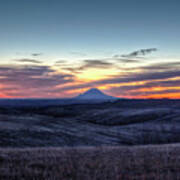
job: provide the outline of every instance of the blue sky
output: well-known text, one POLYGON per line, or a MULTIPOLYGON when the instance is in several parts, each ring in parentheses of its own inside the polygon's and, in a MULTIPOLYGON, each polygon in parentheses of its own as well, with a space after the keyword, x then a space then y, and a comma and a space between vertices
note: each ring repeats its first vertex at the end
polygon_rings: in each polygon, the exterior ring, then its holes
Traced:
POLYGON ((0 52, 5 59, 16 55, 16 53, 22 53, 41 52, 50 59, 53 58, 67 58, 76 59, 81 53, 85 54, 89 57, 105 56, 119 53, 126 53, 137 49, 155 47, 161 51, 157 52, 165 56, 175 55, 179 56, 180 38, 180 23, 179 19, 180 15, 180 2, 177 0, 154 0, 150 1, 138 0, 125 0, 127 1, 115 0, 110 1, 104 0, 94 0, 90 1, 80 0, 51 0, 30 0, 32 1, 22 0, 15 1, 9 0, 1 0, 0 3, 0 52), (78 52, 77 54, 73 52, 78 52))
POLYGON ((88 89, 96 86, 105 92, 115 96, 133 98, 155 98, 159 97, 180 98, 180 1, 178 0, 0 0, 0 97, 71 97, 88 89))

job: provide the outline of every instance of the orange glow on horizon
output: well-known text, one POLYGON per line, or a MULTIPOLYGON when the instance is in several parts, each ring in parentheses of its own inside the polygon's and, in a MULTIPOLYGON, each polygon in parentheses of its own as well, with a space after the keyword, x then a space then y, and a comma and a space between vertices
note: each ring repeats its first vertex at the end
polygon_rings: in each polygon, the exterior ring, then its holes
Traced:
POLYGON ((165 98, 172 99, 180 99, 180 93, 168 93, 166 94, 157 94, 151 95, 143 96, 140 98, 151 99, 151 98, 154 99, 161 99, 165 98))
MULTIPOLYGON (((146 84, 151 83, 156 83, 158 86, 158 82, 168 81, 172 81, 180 80, 180 77, 176 77, 167 79, 157 80, 152 80, 129 82, 109 83, 101 84, 101 80, 107 80, 117 76, 117 71, 114 71, 112 67, 112 69, 87 69, 87 70, 75 75, 73 81, 68 82, 64 84, 63 83, 52 87, 55 90, 59 88, 60 91, 54 91, 50 89, 46 91, 46 89, 42 94, 38 92, 41 91, 41 87, 37 88, 22 89, 18 88, 21 92, 15 89, 10 89, 10 84, 6 85, 6 81, 4 84, 0 84, 0 89, 2 89, 0 94, 0 98, 41 98, 46 97, 53 98, 59 98, 72 97, 77 95, 86 91, 90 88, 98 88, 103 91, 108 92, 108 95, 120 97, 125 98, 143 98, 147 99, 152 98, 159 99, 163 98, 176 99, 180 99, 180 92, 172 92, 170 93, 166 92, 162 94, 161 90, 162 91, 175 90, 180 90, 180 86, 168 87, 163 87, 159 86, 146 88, 146 84), (113 88, 117 88, 116 93, 113 93, 113 88), (151 95, 142 95, 147 92, 151 95), (133 86, 139 86, 137 89, 134 87, 133 86), (138 95, 133 95, 134 92, 138 95), (28 96, 23 95, 24 94, 28 94, 28 96), (125 89, 128 85, 127 90, 125 89), (118 88, 120 89, 118 93, 118 88), (141 85, 143 86, 141 89, 141 85), (65 89, 61 91, 61 89, 65 89), (153 94, 149 93, 153 92, 153 94), (23 93, 28 92, 30 93, 23 93), (94 86, 93 84, 94 81, 94 86), (121 89, 122 86, 122 91, 121 89), (18 95, 13 95, 16 94, 18 95), (22 95, 21 94, 22 91, 22 95)), ((122 76, 123 78, 123 71, 122 76)), ((54 73, 57 74, 59 73, 54 73)))

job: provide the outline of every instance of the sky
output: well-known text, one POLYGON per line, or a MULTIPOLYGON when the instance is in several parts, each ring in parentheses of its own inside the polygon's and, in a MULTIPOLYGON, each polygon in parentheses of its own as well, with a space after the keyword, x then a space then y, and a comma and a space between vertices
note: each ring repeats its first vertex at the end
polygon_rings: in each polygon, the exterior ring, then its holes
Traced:
POLYGON ((109 95, 126 98, 180 98, 180 0, 153 0, 149 1, 141 0, 55 0, 0 0, 0 98, 62 98, 75 96, 91 88, 98 88, 109 95))

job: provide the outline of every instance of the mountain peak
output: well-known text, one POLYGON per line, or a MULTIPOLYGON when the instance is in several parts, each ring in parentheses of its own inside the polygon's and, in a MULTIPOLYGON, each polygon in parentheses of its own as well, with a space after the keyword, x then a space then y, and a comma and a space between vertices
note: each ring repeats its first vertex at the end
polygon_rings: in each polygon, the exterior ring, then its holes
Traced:
POLYGON ((86 100, 111 100, 116 98, 114 97, 110 96, 103 93, 103 92, 96 88, 92 88, 90 89, 76 97, 77 99, 86 100))
POLYGON ((92 88, 90 89, 83 93, 86 94, 103 94, 99 89, 95 88, 92 88))

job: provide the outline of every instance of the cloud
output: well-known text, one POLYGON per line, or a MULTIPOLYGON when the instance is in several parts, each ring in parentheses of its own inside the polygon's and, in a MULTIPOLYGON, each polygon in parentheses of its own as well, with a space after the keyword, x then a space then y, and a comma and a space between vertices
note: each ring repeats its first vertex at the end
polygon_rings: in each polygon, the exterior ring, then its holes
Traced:
POLYGON ((155 71, 160 70, 166 70, 175 69, 173 70, 178 69, 180 69, 180 62, 165 62, 163 63, 156 63, 141 67, 140 68, 140 69, 147 70, 157 70, 155 71))
POLYGON ((2 85, 1 92, 5 92, 3 93, 7 95, 18 93, 16 94, 24 94, 28 97, 34 94, 36 96, 41 96, 45 90, 47 92, 52 89, 53 89, 57 86, 62 85, 69 83, 74 82, 74 76, 71 74, 57 72, 54 70, 49 66, 24 66, 20 65, 22 66, 0 66, 0 84, 2 85))
POLYGON ((54 63, 56 64, 62 64, 67 63, 67 60, 59 60, 54 63))
POLYGON ((61 65, 62 69, 68 71, 75 73, 81 73, 81 71, 83 71, 87 69, 93 68, 100 69, 110 68, 115 67, 119 69, 120 68, 118 63, 120 62, 124 64, 125 63, 133 64, 138 63, 141 61, 137 59, 129 59, 120 57, 115 55, 116 56, 110 57, 108 57, 100 59, 89 59, 79 60, 78 63, 71 64, 66 60, 59 60, 54 63, 57 65, 61 65))
POLYGON ((94 67, 101 68, 106 68, 114 66, 112 65, 114 64, 106 61, 98 60, 84 60, 84 65, 81 67, 84 68, 82 69, 91 67, 94 68, 94 67))
POLYGON ((64 67, 61 69, 68 71, 72 73, 79 73, 80 69, 76 67, 72 68, 74 67, 70 68, 72 67, 64 67))
POLYGON ((98 81, 95 83, 106 84, 116 84, 120 83, 137 82, 145 81, 156 80, 165 79, 169 78, 180 77, 180 70, 175 70, 177 71, 172 71, 156 72, 144 72, 134 73, 130 73, 123 75, 116 75, 106 79, 98 81))
POLYGON ((120 61, 118 62, 127 63, 140 63, 140 60, 132 59, 127 59, 117 58, 116 60, 120 61))
POLYGON ((112 56, 112 59, 116 60, 123 63, 141 63, 145 58, 141 56, 145 56, 145 55, 158 50, 155 48, 151 48, 149 49, 143 49, 136 51, 133 52, 129 54, 123 55, 115 54, 117 55, 112 56))
POLYGON ((31 55, 35 57, 40 56, 43 54, 41 53, 32 53, 31 55))
POLYGON ((139 71, 148 72, 157 72, 162 71, 160 72, 164 71, 162 72, 166 71, 179 70, 180 68, 180 62, 165 62, 163 63, 153 63, 146 65, 140 66, 142 65, 140 65, 136 67, 121 67, 121 70, 128 72, 138 71, 139 73, 139 71))
POLYGON ((132 92, 137 91, 141 89, 149 89, 151 91, 152 88, 168 88, 166 87, 171 88, 179 87, 180 83, 180 80, 167 80, 169 81, 160 80, 158 81, 155 81, 147 82, 143 84, 133 85, 121 85, 118 87, 113 87, 112 89, 120 92, 125 91, 132 92))
MULTIPOLYGON (((120 96, 122 95, 127 96, 133 95, 134 91, 138 92, 137 94, 140 95, 142 93, 137 91, 142 88, 163 87, 169 88, 174 87, 178 87, 180 82, 180 80, 168 80, 171 78, 180 78, 180 62, 167 62, 163 63, 154 63, 144 66, 140 66, 128 69, 132 71, 123 71, 119 74, 107 77, 103 79, 86 82, 80 83, 82 82, 78 82, 74 84, 68 84, 62 87, 51 90, 54 92, 72 92, 78 90, 87 88, 96 87, 106 86, 107 88, 113 86, 113 85, 117 86, 113 88, 112 94, 120 96), (131 84, 132 83, 136 83, 138 84, 133 86, 127 84, 131 84), (138 83, 143 83, 144 84, 140 84, 138 83)), ((77 67, 66 67, 66 71, 67 70, 73 73, 76 73, 89 68, 110 68, 116 66, 117 65, 106 60, 85 60, 83 61, 82 61, 81 65, 77 67)))
POLYGON ((24 58, 22 59, 16 59, 16 61, 24 63, 34 63, 38 64, 43 63, 41 61, 33 59, 24 58))
POLYGON ((179 87, 180 81, 180 62, 176 61, 167 62, 159 63, 148 63, 148 65, 144 65, 140 64, 133 66, 123 66, 118 62, 127 63, 137 63, 142 61, 135 57, 132 58, 116 56, 116 57, 105 58, 99 59, 88 59, 80 60, 76 62, 72 63, 69 61, 61 59, 55 62, 56 69, 60 65, 58 70, 53 69, 53 67, 40 64, 42 62, 35 59, 27 59, 29 58, 18 59, 15 61, 30 63, 35 63, 33 64, 7 65, 7 66, 0 65, 0 89, 2 93, 6 96, 31 97, 35 96, 38 97, 58 97, 74 95, 76 93, 81 89, 85 89, 93 87, 105 87, 106 91, 110 91, 112 95, 125 96, 136 96, 141 95, 146 96, 140 91, 144 88, 148 88, 154 91, 152 87, 163 87, 170 91, 172 87, 179 87), (80 73, 87 70, 97 71, 101 69, 109 69, 113 70, 115 67, 117 71, 116 75, 110 75, 98 80, 86 80, 77 79, 81 76, 76 77, 76 73, 80 73), (173 78, 173 81, 168 79, 173 78), (133 82, 135 85, 131 86, 133 82))
POLYGON ((101 68, 99 69, 104 68, 110 68, 114 66, 114 64, 106 61, 100 60, 83 60, 79 66, 78 67, 74 67, 70 66, 72 67, 66 67, 62 69, 67 70, 75 73, 75 72, 77 73, 90 68, 97 68, 95 69, 101 68))
POLYGON ((91 82, 83 83, 72 85, 68 85, 61 88, 58 90, 65 91, 76 90, 84 88, 88 88, 101 86, 108 85, 118 85, 120 86, 115 88, 116 90, 117 88, 120 96, 122 92, 131 93, 128 91, 132 90, 136 90, 136 89, 160 86, 168 87, 173 86, 179 86, 179 81, 170 81, 172 80, 163 81, 169 78, 180 78, 180 71, 168 71, 166 72, 152 72, 154 73, 149 72, 143 73, 145 72, 136 73, 124 74, 126 75, 113 76, 105 79, 92 81, 91 82), (143 85, 128 86, 123 86, 120 84, 129 83, 134 83, 134 82, 138 83, 139 82, 144 82, 147 84, 143 85), (156 80, 157 82, 153 81, 156 80))
POLYGON ((157 48, 150 48, 148 49, 141 49, 133 52, 129 54, 123 55, 121 56, 123 57, 134 58, 132 57, 144 56, 153 52, 157 51, 157 48))
POLYGON ((141 97, 150 97, 155 95, 157 97, 172 97, 167 95, 169 94, 174 94, 174 98, 179 97, 180 91, 179 89, 170 89, 156 90, 152 90, 152 89, 141 91, 143 90, 135 90, 133 91, 125 90, 120 87, 113 87, 105 91, 108 92, 110 94, 114 94, 112 95, 123 97, 123 96, 126 97, 140 98, 141 97))
POLYGON ((178 89, 168 89, 166 90, 154 91, 150 90, 152 91, 137 92, 139 91, 133 92, 130 94, 134 96, 140 95, 143 96, 158 95, 164 95, 165 97, 165 94, 172 93, 179 94, 180 92, 180 90, 178 89))

